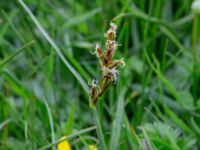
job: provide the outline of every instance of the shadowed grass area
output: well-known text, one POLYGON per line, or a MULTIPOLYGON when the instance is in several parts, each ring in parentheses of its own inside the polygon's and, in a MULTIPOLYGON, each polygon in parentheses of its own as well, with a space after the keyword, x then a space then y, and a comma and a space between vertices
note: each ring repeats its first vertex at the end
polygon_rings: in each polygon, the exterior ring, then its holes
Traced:
POLYGON ((200 150, 200 92, 200 40, 200 16, 191 11, 192 0, 114 0, 110 1, 100 0, 91 1, 87 0, 64 0, 60 1, 46 0, 32 0, 5 1, 1 0, 0 5, 0 125, 0 149, 4 150, 55 149, 58 143, 67 140, 73 150, 89 149, 93 144, 100 150, 130 150, 155 150, 200 150), (119 73, 116 82, 111 85, 98 101, 95 109, 89 108, 89 95, 90 87, 87 83, 93 79, 100 79, 102 75, 102 69, 95 55, 90 54, 95 51, 96 42, 106 49, 104 34, 107 30, 112 20, 117 26, 117 41, 119 45, 115 53, 114 59, 124 58, 126 65, 119 73))

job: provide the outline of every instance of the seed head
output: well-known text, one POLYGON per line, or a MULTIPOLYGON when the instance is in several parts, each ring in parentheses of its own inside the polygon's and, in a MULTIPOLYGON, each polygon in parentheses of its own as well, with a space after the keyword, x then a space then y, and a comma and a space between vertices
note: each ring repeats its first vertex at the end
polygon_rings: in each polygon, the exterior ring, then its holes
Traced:
POLYGON ((119 74, 118 67, 124 67, 125 65, 123 59, 113 60, 114 55, 118 45, 116 41, 115 42, 116 35, 116 31, 117 27, 114 23, 110 23, 110 27, 106 33, 104 35, 106 39, 106 46, 105 44, 106 49, 104 52, 98 43, 96 46, 95 51, 97 57, 100 61, 100 63, 102 71, 102 78, 99 86, 96 80, 93 80, 90 84, 91 88, 90 89, 90 106, 95 106, 98 101, 99 97, 101 97, 105 92, 107 90, 111 83, 115 83, 119 74))
POLYGON ((94 80, 94 78, 91 83, 88 83, 90 87, 90 93, 89 91, 90 95, 91 98, 95 98, 98 94, 98 86, 99 88, 98 84, 98 80, 94 80))
POLYGON ((111 28, 114 32, 115 31, 117 30, 117 26, 113 23, 111 21, 110 26, 110 30, 111 28))
POLYGON ((117 27, 114 23, 110 23, 110 27, 109 30, 103 35, 105 36, 107 40, 109 40, 113 41, 116 37, 116 31, 117 27))
POLYGON ((104 66, 103 68, 102 66, 102 72, 103 78, 106 77, 110 78, 111 82, 118 80, 117 79, 117 75, 119 74, 117 69, 115 68, 110 69, 104 66))
POLYGON ((103 52, 99 44, 96 44, 95 51, 97 57, 99 58, 103 56, 103 52))

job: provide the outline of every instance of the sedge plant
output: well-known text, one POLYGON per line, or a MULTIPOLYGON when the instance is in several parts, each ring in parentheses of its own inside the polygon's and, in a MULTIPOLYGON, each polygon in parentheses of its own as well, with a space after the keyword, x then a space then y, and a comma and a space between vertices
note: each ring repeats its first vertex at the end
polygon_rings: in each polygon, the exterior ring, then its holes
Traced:
POLYGON ((118 46, 117 42, 115 41, 116 37, 116 33, 117 27, 114 23, 110 23, 110 27, 106 33, 104 35, 106 39, 106 49, 104 52, 103 50, 99 44, 96 44, 95 53, 97 57, 99 60, 101 66, 102 76, 100 83, 101 84, 98 84, 98 80, 91 80, 93 81, 89 84, 90 86, 90 106, 92 107, 96 106, 97 103, 100 97, 105 93, 109 86, 117 80, 118 73, 119 75, 118 68, 119 66, 124 67, 125 65, 123 59, 119 59, 117 60, 113 59, 115 52, 118 46))

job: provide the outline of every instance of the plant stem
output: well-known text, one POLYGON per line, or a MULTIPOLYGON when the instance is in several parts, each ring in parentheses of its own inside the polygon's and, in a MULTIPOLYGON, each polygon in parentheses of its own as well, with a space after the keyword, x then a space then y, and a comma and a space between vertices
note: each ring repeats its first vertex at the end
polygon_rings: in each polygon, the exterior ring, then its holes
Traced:
POLYGON ((106 150, 106 146, 104 137, 101 126, 98 114, 96 107, 93 109, 93 113, 95 124, 97 128, 96 128, 98 139, 99 137, 100 143, 99 141, 100 145, 100 149, 102 150, 106 150))
POLYGON ((193 62, 193 70, 192 75, 193 79, 192 83, 193 81, 193 88, 192 86, 193 95, 196 100, 197 97, 197 81, 198 83, 197 78, 197 64, 198 66, 197 61, 197 56, 196 58, 197 53, 198 37, 198 28, 199 28, 198 26, 199 16, 195 15, 197 16, 194 16, 193 26, 192 31, 192 46, 193 62))
POLYGON ((87 128, 79 131, 71 135, 67 136, 66 137, 56 141, 55 142, 44 146, 38 149, 39 150, 44 150, 49 148, 55 145, 56 145, 61 142, 65 140, 68 140, 73 138, 81 134, 89 132, 95 129, 96 127, 97 126, 94 126, 87 128))

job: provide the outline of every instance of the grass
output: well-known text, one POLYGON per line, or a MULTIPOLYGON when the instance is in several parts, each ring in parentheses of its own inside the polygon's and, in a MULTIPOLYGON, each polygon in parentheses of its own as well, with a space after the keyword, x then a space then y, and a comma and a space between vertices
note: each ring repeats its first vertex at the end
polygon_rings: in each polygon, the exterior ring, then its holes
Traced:
POLYGON ((18 1, 0 1, 0 8, 0 63, 0 149, 4 150, 21 149, 41 149, 55 149, 56 145, 64 140, 68 140, 73 150, 88 149, 89 145, 95 145, 101 150, 125 150, 129 149, 156 150, 200 150, 200 96, 199 92, 200 86, 200 33, 200 20, 198 15, 193 15, 191 8, 192 0, 167 0, 141 0, 115 0, 111 1, 99 0, 92 1, 82 0, 78 2, 71 0, 58 1, 46 0, 40 1, 20 0, 18 1), (126 65, 120 72, 117 83, 113 84, 100 99, 95 109, 89 108, 89 88, 87 81, 101 78, 101 70, 97 57, 91 54, 97 43, 101 44, 105 43, 104 34, 108 28, 111 20, 118 25, 117 34, 117 40, 120 44, 115 55, 115 59, 124 58, 126 65))

